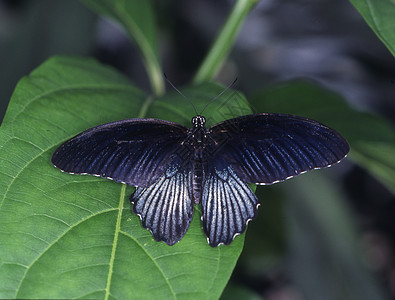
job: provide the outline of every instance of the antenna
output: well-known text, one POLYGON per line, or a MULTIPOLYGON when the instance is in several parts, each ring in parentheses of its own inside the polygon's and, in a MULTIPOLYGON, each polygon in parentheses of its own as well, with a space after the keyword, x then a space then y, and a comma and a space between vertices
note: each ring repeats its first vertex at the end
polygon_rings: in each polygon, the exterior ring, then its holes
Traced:
POLYGON ((230 84, 219 94, 206 104, 202 111, 201 110, 200 115, 202 114, 209 104, 210 104, 218 98, 223 94, 231 87, 235 84, 238 79, 237 76, 234 81, 230 84))
POLYGON ((164 76, 166 80, 171 86, 171 87, 175 90, 187 100, 192 106, 197 116, 202 114, 209 104, 210 104, 217 99, 223 94, 230 88, 235 84, 238 79, 237 76, 234 81, 230 84, 220 93, 210 101, 206 104, 202 111, 198 114, 198 113, 195 107, 191 101, 182 93, 178 90, 168 78, 166 74, 164 72, 164 76))
POLYGON ((164 72, 164 76, 166 80, 172 87, 174 89, 188 101, 192 106, 196 114, 197 116, 198 114, 198 113, 195 107, 191 101, 182 93, 176 88, 168 78, 164 72))

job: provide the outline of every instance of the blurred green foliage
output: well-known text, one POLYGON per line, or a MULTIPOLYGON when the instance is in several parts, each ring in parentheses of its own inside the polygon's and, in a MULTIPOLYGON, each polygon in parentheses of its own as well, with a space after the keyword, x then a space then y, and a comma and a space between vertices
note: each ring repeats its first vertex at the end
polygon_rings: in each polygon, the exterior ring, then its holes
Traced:
MULTIPOLYGON (((149 116, 173 121, 188 125, 194 113, 190 105, 175 92, 165 93, 159 53, 157 20, 151 1, 102 0, 98 1, 83 0, 93 10, 118 22, 139 47, 150 82, 153 96, 148 95, 121 74, 88 58, 55 57, 50 59, 20 81, 13 95, 0 131, 0 279, 0 298, 132 298, 217 299, 225 288, 223 299, 256 299, 260 296, 240 285, 235 277, 226 285, 240 255, 236 270, 252 281, 286 268, 290 279, 299 289, 297 295, 307 299, 386 299, 385 294, 365 264, 352 214, 346 204, 345 195, 338 178, 347 166, 339 165, 324 171, 316 171, 280 185, 256 188, 261 204, 258 219, 249 224, 245 242, 243 235, 227 246, 212 249, 205 243, 197 209, 190 230, 181 242, 172 247, 153 241, 150 233, 141 227, 139 219, 131 213, 127 197, 134 189, 98 178, 62 174, 51 166, 50 157, 56 146, 86 128, 118 119, 149 116)), ((289 113, 313 118, 338 130, 349 140, 351 147, 350 160, 364 168, 395 194, 395 145, 394 126, 380 116, 355 110, 340 96, 314 82, 297 80, 285 82, 265 88, 248 97, 253 112, 274 112, 289 113)), ((199 110, 224 87, 211 82, 226 59, 239 29, 256 1, 237 0, 231 14, 193 81, 200 84, 187 86, 183 91, 199 110)), ((366 6, 366 1, 351 0, 354 5, 390 51, 394 52, 395 44, 391 14, 395 6, 390 0, 366 6)), ((224 116, 250 113, 244 95, 230 91, 208 107, 205 113, 211 124, 222 120, 224 116), (227 106, 228 101, 236 102, 240 110, 235 113, 234 106, 227 106)), ((37 18, 48 18, 47 23, 52 24, 43 1, 27 22, 25 31, 38 26, 37 32, 48 30, 37 18)), ((57 36, 53 36, 58 42, 55 52, 84 53, 88 47, 88 41, 80 39, 73 45, 64 45, 57 36)), ((85 16, 86 24, 78 24, 76 33, 93 28, 93 14, 75 7, 75 11, 85 16)), ((34 42, 17 40, 14 49, 34 48, 34 42)), ((14 65, 11 60, 0 72, 4 73, 14 65)), ((72 19, 64 18, 68 26, 76 26, 72 19)), ((32 57, 26 57, 27 65, 32 57)), ((10 84, 17 79, 9 78, 10 84)))

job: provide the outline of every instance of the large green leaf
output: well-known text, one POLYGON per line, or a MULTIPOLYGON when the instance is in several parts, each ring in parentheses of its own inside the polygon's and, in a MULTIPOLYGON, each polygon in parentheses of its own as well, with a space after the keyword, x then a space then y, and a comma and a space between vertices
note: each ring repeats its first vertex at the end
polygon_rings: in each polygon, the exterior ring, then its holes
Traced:
POLYGON ((356 8, 363 17, 368 24, 380 39, 392 53, 395 57, 395 24, 394 20, 395 16, 395 0, 349 0, 356 8))
POLYGON ((341 96, 326 89, 312 82, 302 81, 294 81, 273 86, 258 93, 254 96, 252 102, 256 110, 262 112, 279 112, 299 115, 311 118, 321 122, 339 131, 349 142, 351 146, 350 158, 365 168, 385 185, 395 194, 395 128, 390 123, 380 116, 354 110, 350 108, 341 96))
POLYGON ((157 40, 156 22, 153 11, 152 5, 150 0, 83 0, 81 1, 98 13, 109 17, 120 23, 130 36, 135 40, 143 55, 144 63, 148 73, 154 93, 157 95, 161 95, 164 91, 164 82, 159 60, 157 40))
MULTIPOLYGON (((208 245, 200 224, 200 211, 196 210, 191 226, 181 242, 171 246, 154 241, 150 232, 142 228, 139 218, 132 213, 128 198, 133 191, 132 187, 91 176, 79 176, 62 173, 51 165, 50 158, 57 145, 85 129, 106 122, 133 117, 151 116, 181 122, 188 125, 194 112, 190 104, 178 94, 172 93, 154 101, 115 71, 90 59, 57 57, 49 60, 17 84, 0 132, 0 298, 96 298, 129 299, 156 298, 187 299, 218 298, 228 280, 243 247, 244 235, 237 237, 231 245, 212 248, 208 245)), ((230 91, 209 106, 205 115, 215 122, 232 114, 240 114, 248 107, 243 96, 230 91), (237 103, 237 107, 225 105, 229 100, 237 103)), ((196 87, 182 90, 199 109, 223 89, 212 82, 196 87)))

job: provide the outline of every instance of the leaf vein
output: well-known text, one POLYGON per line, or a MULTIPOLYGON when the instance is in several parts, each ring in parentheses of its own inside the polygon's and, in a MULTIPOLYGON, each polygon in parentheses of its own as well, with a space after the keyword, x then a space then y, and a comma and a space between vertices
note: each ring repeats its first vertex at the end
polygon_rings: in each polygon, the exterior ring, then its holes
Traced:
POLYGON ((57 88, 48 90, 43 93, 41 93, 36 96, 25 102, 26 104, 25 105, 21 105, 21 107, 18 113, 14 116, 13 120, 7 120, 7 123, 11 123, 23 113, 29 105, 39 99, 52 94, 63 91, 80 90, 88 89, 103 90, 122 90, 131 90, 136 91, 136 89, 131 85, 126 85, 106 84, 108 85, 100 84, 102 85, 94 84, 85 84, 83 85, 67 85, 57 88))
POLYGON ((107 282, 105 290, 105 295, 104 300, 108 300, 110 294, 110 290, 111 282, 113 271, 113 266, 114 264, 116 251, 118 239, 119 234, 123 208, 124 198, 125 198, 126 184, 123 184, 121 190, 119 203, 118 210, 117 219, 115 229, 113 242, 110 260, 109 267, 109 271, 107 279, 107 282))
POLYGON ((20 281, 18 286, 15 290, 16 294, 15 298, 19 298, 18 293, 25 278, 28 272, 37 261, 54 245, 62 238, 71 230, 86 221, 92 218, 101 214, 116 210, 116 208, 111 208, 113 209, 104 210, 91 215, 70 226, 67 230, 65 230, 63 234, 60 235, 43 250, 31 263, 27 268, 24 273, 20 281))
POLYGON ((144 251, 148 258, 150 258, 164 279, 168 287, 174 298, 175 299, 177 299, 177 297, 173 288, 165 274, 163 270, 159 265, 152 255, 148 252, 146 248, 144 248, 142 244, 135 238, 128 233, 121 230, 120 232, 131 239, 144 251))

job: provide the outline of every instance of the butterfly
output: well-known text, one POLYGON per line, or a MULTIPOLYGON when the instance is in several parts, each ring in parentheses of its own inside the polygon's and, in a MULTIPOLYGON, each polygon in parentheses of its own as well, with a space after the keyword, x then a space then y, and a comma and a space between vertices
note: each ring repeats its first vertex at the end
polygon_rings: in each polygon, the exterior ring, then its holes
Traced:
POLYGON ((210 246, 215 247, 221 244, 230 244, 237 235, 244 232, 248 222, 256 217, 259 203, 257 198, 247 183, 264 184, 274 184, 311 170, 330 166, 342 160, 348 154, 350 147, 346 140, 334 130, 314 120, 292 115, 271 113, 259 113, 229 119, 207 128, 205 117, 198 113, 192 120, 192 129, 176 123, 159 119, 141 118, 123 120, 101 125, 87 130, 70 139, 57 148, 51 159, 54 166, 65 172, 76 174, 90 174, 137 187, 135 191, 130 197, 134 213, 140 217, 143 227, 150 230, 155 240, 172 245, 181 240, 186 233, 192 219, 195 204, 201 204, 203 230, 210 246))

